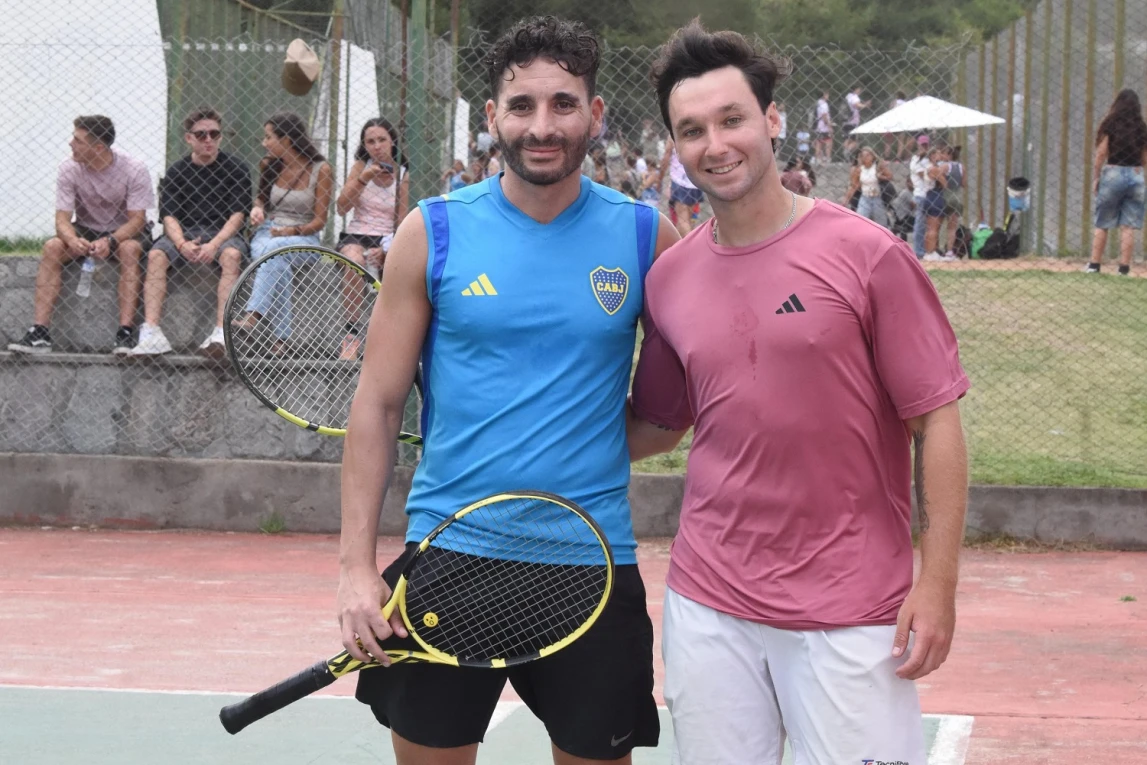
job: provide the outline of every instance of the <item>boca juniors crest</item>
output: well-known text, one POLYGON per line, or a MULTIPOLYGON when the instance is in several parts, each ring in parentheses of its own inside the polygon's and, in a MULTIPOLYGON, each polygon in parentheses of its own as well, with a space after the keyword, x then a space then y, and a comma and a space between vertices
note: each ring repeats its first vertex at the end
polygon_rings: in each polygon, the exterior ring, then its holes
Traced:
POLYGON ((627 295, 629 280, 628 276, 622 268, 605 269, 605 267, 599 266, 590 273, 591 286, 595 297, 603 309, 610 315, 614 315, 623 305, 627 295))

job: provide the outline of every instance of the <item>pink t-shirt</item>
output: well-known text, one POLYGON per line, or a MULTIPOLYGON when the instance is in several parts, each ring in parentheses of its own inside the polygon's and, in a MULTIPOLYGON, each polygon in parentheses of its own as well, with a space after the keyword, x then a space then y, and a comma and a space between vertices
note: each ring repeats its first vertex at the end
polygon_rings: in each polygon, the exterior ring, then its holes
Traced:
POLYGON ((904 420, 933 410, 962 396, 970 386, 959 360, 956 340, 931 281, 906 244, 881 227, 833 203, 819 200, 808 214, 781 233, 752 247, 732 248, 712 244, 712 222, 700 227, 657 259, 646 280, 645 336, 633 386, 633 408, 642 419, 679 431, 695 424, 679 530, 672 549, 668 585, 679 594, 733 616, 780 628, 812 629, 893 623, 912 582, 913 562, 910 529, 911 446, 904 420))
POLYGON ((155 197, 146 165, 133 157, 113 149, 115 161, 108 167, 97 173, 69 158, 60 164, 58 175, 55 210, 75 213, 75 223, 100 232, 112 232, 128 221, 128 211, 146 210, 155 207, 155 197))

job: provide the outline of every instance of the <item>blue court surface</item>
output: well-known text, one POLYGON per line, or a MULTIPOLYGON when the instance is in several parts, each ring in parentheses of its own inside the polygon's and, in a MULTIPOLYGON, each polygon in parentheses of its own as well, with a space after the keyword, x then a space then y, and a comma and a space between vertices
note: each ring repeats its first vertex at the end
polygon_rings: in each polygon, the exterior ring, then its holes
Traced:
MULTIPOLYGON (((305 699, 231 737, 218 723, 218 709, 242 697, 230 694, 130 691, 0 686, 0 762, 9 765, 154 765, 223 765, 255 763, 334 765, 394 763, 388 733, 375 723, 368 710, 348 697, 314 697, 305 699)), ((542 765, 551 762, 549 743, 543 727, 520 702, 501 702, 477 761, 485 765, 542 765)), ((967 716, 925 716, 925 729, 930 748, 929 765, 962 765, 973 719, 967 716)), ((667 710, 662 709, 662 738, 659 748, 635 750, 634 765, 668 765, 671 758, 672 727, 667 710)), ((787 751, 784 762, 792 762, 787 751)))

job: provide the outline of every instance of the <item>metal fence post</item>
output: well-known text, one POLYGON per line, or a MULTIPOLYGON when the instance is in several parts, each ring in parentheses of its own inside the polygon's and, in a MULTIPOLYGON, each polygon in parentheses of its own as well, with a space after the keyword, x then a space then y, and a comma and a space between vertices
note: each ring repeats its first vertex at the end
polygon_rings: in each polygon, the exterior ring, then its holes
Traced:
POLYGON ((1097 0, 1089 0, 1087 27, 1087 46, 1084 115, 1084 149, 1081 153, 1082 166, 1083 196, 1081 214, 1081 253, 1086 256, 1090 253, 1093 238, 1092 215, 1092 172, 1094 129, 1096 47, 1097 41, 1097 0))
MULTIPOLYGON (((1045 0, 1045 20, 1042 38, 1043 39, 1042 64, 1041 68, 1042 74, 1040 102, 1041 114, 1040 118, 1039 161, 1038 175, 1035 180, 1038 184, 1037 230, 1041 248, 1048 238, 1045 230, 1048 180, 1047 173, 1047 146, 1050 117, 1051 56, 1053 19, 1053 3, 1049 0, 1045 0)), ((1058 251, 1052 254, 1059 256, 1058 251)))
POLYGON ((1057 249, 1062 253, 1066 252, 1067 221, 1068 211, 1068 191, 1070 111, 1071 83, 1070 71, 1072 38, 1072 10, 1073 0, 1065 0, 1065 12, 1064 53, 1062 71, 1060 155, 1060 174, 1058 216, 1059 224, 1058 228, 1057 249))

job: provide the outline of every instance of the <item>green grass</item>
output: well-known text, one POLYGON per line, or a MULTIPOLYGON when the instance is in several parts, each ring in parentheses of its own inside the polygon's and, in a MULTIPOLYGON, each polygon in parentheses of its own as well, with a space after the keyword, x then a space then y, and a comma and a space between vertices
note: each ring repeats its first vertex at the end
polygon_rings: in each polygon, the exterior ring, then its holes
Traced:
POLYGON ((37 238, 21 237, 13 239, 5 238, 0 237, 0 257, 7 256, 18 256, 39 255, 41 251, 46 238, 37 238))
POLYGON ((270 535, 281 533, 286 530, 286 523, 284 518, 277 510, 273 510, 258 524, 258 528, 262 533, 270 535))
MULTIPOLYGON (((931 274, 960 341, 961 359, 974 385, 960 406, 969 443, 971 482, 983 484, 1147 488, 1147 280, 1042 271, 935 271, 931 274)), ((665 473, 684 471, 689 437, 676 452, 636 463, 636 471, 665 473)))

